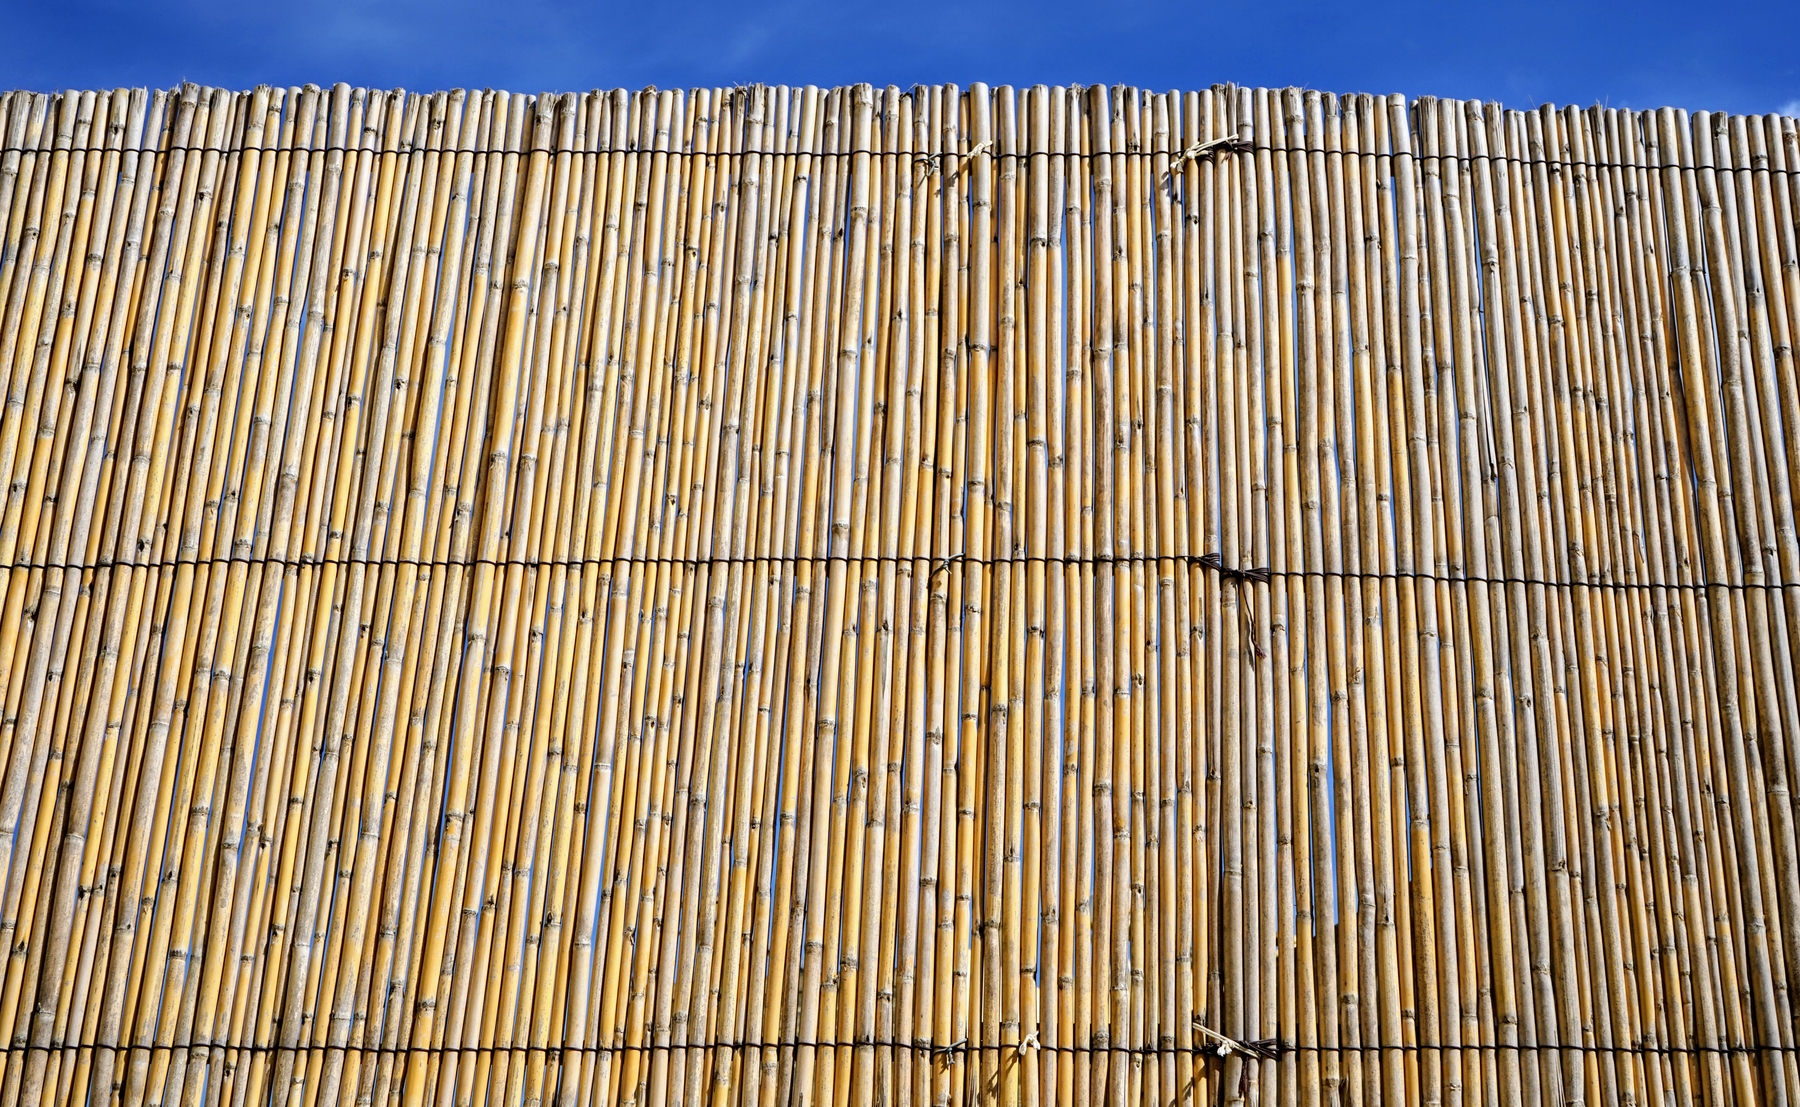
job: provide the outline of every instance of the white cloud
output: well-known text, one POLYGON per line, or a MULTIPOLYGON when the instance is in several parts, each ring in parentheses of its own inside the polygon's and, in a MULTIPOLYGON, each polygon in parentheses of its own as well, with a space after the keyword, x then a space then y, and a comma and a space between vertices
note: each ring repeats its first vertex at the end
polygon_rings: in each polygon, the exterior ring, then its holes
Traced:
POLYGON ((1800 118, 1800 98, 1796 98, 1788 101, 1782 105, 1777 109, 1780 114, 1791 117, 1800 118))

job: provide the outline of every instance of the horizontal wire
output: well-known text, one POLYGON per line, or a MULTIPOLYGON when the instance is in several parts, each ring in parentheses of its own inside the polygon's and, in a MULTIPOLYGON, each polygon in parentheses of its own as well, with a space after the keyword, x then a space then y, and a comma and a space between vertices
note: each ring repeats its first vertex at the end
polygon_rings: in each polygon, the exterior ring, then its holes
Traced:
MULTIPOLYGON (((267 566, 298 569, 332 567, 445 569, 486 567, 496 569, 579 569, 625 565, 691 568, 776 565, 885 564, 914 567, 928 564, 932 575, 954 566, 984 568, 1037 565, 1077 568, 1126 567, 1174 562, 1222 573, 1226 580, 1237 580, 1246 570, 1207 564, 1205 553, 1143 553, 1123 555, 1064 556, 1027 554, 982 558, 963 555, 819 554, 764 554, 693 557, 646 555, 603 555, 563 558, 506 558, 430 559, 426 558, 221 556, 140 562, 101 559, 93 563, 18 561, 0 566, 0 571, 85 572, 125 569, 160 571, 185 567, 267 566)), ((1520 586, 1565 590, 1588 589, 1607 591, 1674 591, 1783 592, 1800 588, 1800 582, 1652 582, 1611 580, 1565 581, 1509 576, 1476 576, 1409 571, 1368 571, 1268 568, 1267 575, 1277 579, 1403 582, 1455 585, 1520 586)))
MULTIPOLYGON (((111 153, 158 157, 176 153, 361 154, 407 156, 426 153, 481 156, 513 154, 523 156, 535 153, 597 155, 654 154, 693 159, 754 157, 801 158, 904 157, 918 162, 973 158, 975 151, 945 151, 931 152, 888 150, 837 151, 757 150, 707 151, 606 147, 590 149, 475 149, 406 147, 392 150, 332 145, 317 147, 222 147, 175 145, 157 148, 53 147, 0 146, 0 154, 111 153)), ((997 160, 1051 157, 1085 161, 1116 157, 1151 158, 1166 156, 1172 161, 1194 161, 1219 153, 1315 154, 1340 157, 1383 158, 1409 156, 1416 161, 1452 161, 1465 166, 1474 162, 1503 162, 1519 166, 1544 167, 1553 171, 1572 170, 1712 171, 1721 174, 1764 173, 1791 176, 1800 175, 1800 167, 1681 165, 1523 157, 1509 154, 1433 154, 1407 150, 1397 151, 1334 150, 1286 146, 1241 145, 1216 147, 1188 157, 1180 150, 982 152, 997 160)))
MULTIPOLYGON (((930 1054, 936 1058, 1032 1051, 1066 1055, 1221 1056, 1216 1045, 1174 1046, 1076 1045, 1033 1042, 988 1044, 879 1041, 803 1041, 759 1042, 471 1045, 407 1045, 235 1043, 213 1041, 186 1043, 55 1044, 15 1043, 0 1047, 0 1055, 106 1050, 114 1053, 219 1052, 258 1055, 337 1053, 373 1056, 526 1054, 587 1056, 726 1051, 867 1049, 930 1054)), ((1621 1056, 1744 1056, 1800 1054, 1800 1046, 1765 1043, 1738 1045, 1652 1045, 1630 1046, 1575 1043, 1364 1044, 1334 1045, 1280 1043, 1267 1047, 1281 1054, 1333 1055, 1383 1053, 1419 1054, 1468 1053, 1571 1054, 1621 1056)))

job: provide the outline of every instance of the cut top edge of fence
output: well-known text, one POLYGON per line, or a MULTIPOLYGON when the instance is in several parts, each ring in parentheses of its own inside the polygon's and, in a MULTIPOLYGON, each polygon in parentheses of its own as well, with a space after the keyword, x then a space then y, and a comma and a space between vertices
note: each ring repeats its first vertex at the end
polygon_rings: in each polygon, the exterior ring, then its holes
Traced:
POLYGON ((0 89, 0 97, 27 97, 37 102, 105 95, 198 102, 219 97, 249 97, 265 93, 273 98, 312 95, 325 100, 381 98, 487 102, 508 99, 532 114, 559 102, 569 105, 610 101, 621 104, 670 97, 677 103, 703 100, 714 103, 744 102, 759 94, 777 97, 864 97, 878 113, 884 102, 906 98, 927 99, 935 95, 1003 100, 1059 94, 1117 99, 1184 101, 1212 95, 1228 102, 1265 97, 1287 102, 1315 103, 1328 111, 1344 105, 1418 108, 1440 106, 1517 116, 1544 116, 1578 112, 1652 118, 1668 112, 1681 117, 1780 119, 1800 126, 1800 118, 1777 109, 1760 113, 1675 105, 1634 106, 1605 104, 1543 103, 1520 109, 1499 100, 1395 92, 1339 91, 1291 85, 1260 87, 1221 82, 1201 87, 1161 89, 1125 84, 987 84, 983 82, 899 85, 862 82, 848 85, 799 85, 754 83, 714 86, 564 89, 529 92, 488 87, 461 87, 425 90, 394 87, 304 84, 292 85, 261 84, 248 88, 186 84, 167 87, 117 86, 104 88, 0 89))

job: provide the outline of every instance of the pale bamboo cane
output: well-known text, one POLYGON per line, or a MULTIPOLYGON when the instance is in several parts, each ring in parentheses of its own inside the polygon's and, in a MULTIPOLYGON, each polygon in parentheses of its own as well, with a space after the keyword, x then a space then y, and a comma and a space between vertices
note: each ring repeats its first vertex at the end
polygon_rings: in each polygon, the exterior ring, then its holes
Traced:
POLYGON ((1119 89, 726 90, 461 99, 340 88, 3 96, 3 291, 6 601, 0 621, 0 823, 9 826, 0 1017, 25 1049, 0 1074, 0 1104, 116 1087, 124 1101, 542 1098, 911 1101, 1666 1098, 1678 1103, 1778 1098, 1798 1078, 1780 972, 1796 956, 1790 820, 1761 804, 1794 770, 1792 450, 1780 435, 1794 415, 1792 124, 1772 119, 1496 107, 1220 87, 1183 96, 1119 89), (1282 575, 1267 592, 1189 560, 1201 549, 1282 575), (1301 1048, 1195 1055, 1212 1026, 1301 1048))

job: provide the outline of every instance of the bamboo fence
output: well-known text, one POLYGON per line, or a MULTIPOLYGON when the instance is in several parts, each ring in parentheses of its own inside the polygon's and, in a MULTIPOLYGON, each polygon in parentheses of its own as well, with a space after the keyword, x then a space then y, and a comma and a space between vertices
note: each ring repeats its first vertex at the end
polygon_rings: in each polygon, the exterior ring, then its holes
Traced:
POLYGON ((1800 858, 1790 781, 1800 770, 1799 412, 1800 134, 1793 118, 1494 105, 1222 86, 1186 93, 974 86, 509 94, 301 88, 0 95, 0 696, 0 1104, 744 1104, 1735 1104, 1800 1102, 1800 858))

